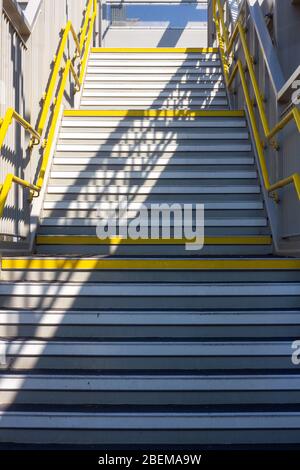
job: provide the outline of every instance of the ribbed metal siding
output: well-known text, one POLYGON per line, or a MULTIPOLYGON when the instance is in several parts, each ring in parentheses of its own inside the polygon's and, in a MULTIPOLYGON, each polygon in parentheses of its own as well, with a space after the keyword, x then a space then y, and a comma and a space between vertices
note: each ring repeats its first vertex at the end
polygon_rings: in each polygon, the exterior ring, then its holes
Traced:
MULTIPOLYGON (((1 23, 1 52, 0 56, 1 66, 1 79, 2 85, 1 116, 4 116, 5 112, 8 107, 12 107, 18 112, 26 117, 25 92, 26 66, 26 48, 18 35, 12 26, 5 14, 2 14, 1 23)), ((1 150, 0 179, 2 183, 8 173, 12 173, 20 177, 25 177, 26 171, 26 154, 24 138, 24 132, 14 122, 1 150)), ((1 233, 22 236, 26 236, 26 227, 24 223, 25 214, 24 193, 15 186, 9 196, 3 218, 0 223, 1 233)))
MULTIPOLYGON (((86 4, 86 0, 68 0, 64 3, 60 0, 44 0, 38 17, 32 32, 25 45, 3 11, 1 15, 0 73, 1 90, 0 111, 2 117, 8 107, 12 107, 28 120, 36 127, 41 107, 40 100, 46 88, 51 71, 51 63, 59 43, 59 34, 61 29, 70 18, 77 32, 82 24, 83 10, 86 4)), ((10 129, 1 152, 0 179, 1 184, 9 172, 26 179, 33 180, 37 170, 40 154, 35 150, 30 158, 26 149, 29 137, 25 138, 23 130, 13 124, 10 129)), ((15 187, 11 193, 8 200, 4 218, 0 222, 0 233, 24 237, 28 236, 28 213, 27 192, 20 188, 15 187)), ((66 100, 65 105, 70 108, 73 104, 73 95, 71 94, 71 100, 66 100)), ((70 40, 69 50, 71 54, 74 49, 73 44, 70 40)))

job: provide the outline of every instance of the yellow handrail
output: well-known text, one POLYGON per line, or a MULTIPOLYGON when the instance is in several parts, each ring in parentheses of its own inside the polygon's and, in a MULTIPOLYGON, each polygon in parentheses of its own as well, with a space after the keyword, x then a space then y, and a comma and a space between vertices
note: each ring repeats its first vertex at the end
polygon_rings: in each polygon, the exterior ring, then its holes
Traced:
POLYGON ((36 186, 22 179, 11 174, 8 174, 5 180, 3 185, 0 185, 0 213, 2 217, 7 198, 13 183, 15 183, 25 188, 27 188, 34 192, 38 192, 39 194, 40 189, 36 186))
POLYGON ((39 121, 37 131, 32 126, 14 110, 10 107, 7 111, 4 119, 0 120, 0 150, 13 119, 23 126, 33 137, 32 144, 40 144, 42 136, 50 109, 53 100, 54 108, 47 137, 43 144, 45 148, 43 155, 42 162, 36 185, 21 179, 11 174, 7 175, 3 185, 0 185, 0 218, 2 217, 7 198, 13 184, 15 183, 25 188, 29 188, 32 194, 37 193, 39 194, 42 187, 47 166, 53 142, 60 111, 69 73, 71 72, 75 82, 75 92, 80 90, 82 85, 90 47, 93 36, 95 22, 97 15, 97 0, 88 0, 87 6, 85 10, 85 18, 79 36, 77 36, 70 20, 63 30, 63 34, 58 52, 54 59, 54 65, 49 85, 46 92, 43 97, 43 107, 39 121), (75 55, 72 59, 68 59, 64 68, 61 82, 57 96, 53 99, 55 87, 61 70, 61 63, 64 57, 64 52, 70 32, 74 40, 75 44, 75 55), (77 74, 74 65, 76 59, 83 54, 79 76, 77 74))
POLYGON ((41 140, 39 133, 21 116, 12 108, 8 108, 4 118, 0 120, 0 150, 3 144, 9 128, 13 121, 14 120, 20 124, 24 129, 32 135, 35 144, 39 144, 41 140))
POLYGON ((265 187, 269 194, 273 194, 276 190, 293 183, 300 201, 300 175, 296 173, 273 184, 270 183, 268 171, 265 159, 264 148, 259 132, 253 105, 249 91, 242 62, 238 59, 230 77, 229 73, 231 62, 231 56, 234 45, 239 36, 246 62, 246 63, 254 93, 265 138, 269 141, 283 129, 290 121, 294 120, 300 133, 300 113, 299 109, 295 107, 278 123, 271 129, 269 125, 262 97, 256 76, 251 55, 248 47, 246 33, 241 21, 238 19, 230 39, 224 16, 224 10, 220 0, 213 0, 213 14, 220 51, 221 59, 223 64, 225 80, 229 90, 238 72, 239 73, 247 107, 260 163, 265 187))
MULTIPOLYGON (((2 147, 8 130, 13 121, 14 120, 20 124, 26 131, 32 135, 34 144, 38 144, 41 142, 41 138, 37 131, 21 116, 12 108, 9 108, 6 112, 5 117, 0 120, 0 150, 2 147)), ((0 185, 0 217, 2 217, 8 194, 11 188, 13 183, 17 184, 30 189, 34 192, 39 192, 39 189, 34 185, 11 174, 8 174, 5 179, 3 185, 0 185)))

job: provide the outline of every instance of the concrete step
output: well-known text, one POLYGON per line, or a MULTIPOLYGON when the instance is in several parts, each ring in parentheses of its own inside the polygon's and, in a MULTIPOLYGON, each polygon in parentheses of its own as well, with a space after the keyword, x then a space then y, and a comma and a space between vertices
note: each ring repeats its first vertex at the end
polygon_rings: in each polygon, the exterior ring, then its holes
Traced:
POLYGON ((63 179, 66 184, 73 184, 73 179, 78 181, 87 179, 94 182, 97 180, 102 181, 113 180, 144 180, 144 179, 157 181, 168 180, 214 180, 218 179, 223 180, 232 180, 236 179, 241 180, 256 180, 258 175, 256 170, 232 171, 229 169, 226 171, 184 171, 180 170, 176 172, 167 170, 162 172, 149 170, 150 171, 114 171, 110 170, 82 171, 73 171, 71 167, 69 171, 51 171, 51 180, 58 180, 63 179), (69 178, 70 182, 67 181, 69 178))
POLYGON ((188 144, 174 143, 176 144, 161 142, 154 144, 146 144, 139 142, 132 145, 120 142, 99 144, 95 143, 75 144, 71 145, 58 143, 57 148, 58 153, 59 152, 120 152, 130 154, 133 152, 151 153, 158 154, 162 152, 166 153, 193 152, 251 152, 252 148, 251 144, 247 142, 223 143, 216 143, 212 141, 209 141, 204 143, 188 144))
POLYGON ((113 83, 101 81, 100 82, 96 81, 92 83, 89 81, 84 84, 84 90, 88 90, 92 89, 99 90, 116 90, 116 88, 119 90, 149 90, 147 91, 157 90, 161 91, 162 90, 166 91, 179 90, 186 90, 190 91, 197 90, 225 90, 225 86, 224 83, 216 80, 214 81, 204 80, 197 82, 196 81, 189 83, 164 82, 141 82, 133 84, 129 83, 124 80, 124 81, 116 83, 116 82, 113 83))
POLYGON ((114 244, 103 245, 97 244, 82 245, 79 243, 73 243, 69 245, 65 244, 36 245, 35 253, 47 255, 62 255, 103 256, 132 257, 155 257, 164 256, 169 257, 197 258, 207 256, 260 256, 272 254, 273 250, 272 245, 251 245, 247 244, 243 245, 206 245, 200 250, 187 251, 184 245, 177 245, 173 243, 169 245, 162 244, 160 245, 143 244, 129 245, 129 246, 114 244))
MULTIPOLYGON (((73 210, 77 211, 84 210, 92 211, 96 210, 100 210, 104 212, 119 209, 120 205, 117 203, 107 202, 103 202, 96 204, 92 202, 64 201, 55 201, 57 202, 46 201, 44 204, 44 210, 73 210)), ((262 201, 244 201, 224 202, 221 200, 218 201, 210 202, 205 203, 205 208, 208 210, 262 210, 264 206, 262 201)), ((147 202, 141 203, 133 202, 129 202, 127 206, 129 217, 131 213, 135 214, 145 207, 148 211, 152 209, 152 204, 147 202)), ((162 214, 170 212, 170 208, 162 205, 161 210, 162 214)))
POLYGON ((170 208, 174 204, 190 204, 195 208, 197 204, 216 203, 222 201, 223 203, 246 202, 261 202, 261 195, 258 193, 235 193, 231 194, 225 193, 221 198, 220 193, 200 194, 187 193, 171 194, 158 193, 150 194, 139 192, 136 194, 128 192, 128 194, 124 193, 116 194, 118 193, 101 192, 81 192, 79 189, 78 193, 67 191, 68 187, 64 187, 65 191, 60 191, 60 189, 56 187, 55 191, 49 191, 45 196, 45 202, 84 202, 96 204, 108 203, 120 206, 126 204, 130 201, 134 203, 145 204, 143 203, 160 205, 163 204, 169 204, 170 208))
POLYGON ((109 445, 107 444, 143 445, 151 443, 159 445, 163 442, 172 445, 202 445, 221 444, 225 445, 232 444, 290 444, 299 442, 300 416, 299 412, 254 412, 250 413, 230 412, 199 413, 195 412, 150 413, 142 412, 123 413, 111 412, 102 413, 96 412, 23 412, 1 411, 0 427, 4 432, 0 432, 0 441, 16 443, 77 444, 109 445))
POLYGON ((143 90, 141 91, 132 89, 132 90, 102 90, 96 89, 92 90, 88 89, 83 89, 82 97, 85 98, 106 99, 109 98, 113 99, 116 98, 128 98, 135 100, 143 98, 160 99, 164 98, 173 99, 187 99, 208 98, 210 99, 215 97, 222 98, 227 97, 227 94, 225 90, 212 89, 208 90, 201 90, 197 89, 188 91, 189 90, 143 90))
POLYGON ((147 132, 155 132, 172 131, 176 134, 186 135, 188 132, 197 133, 198 138, 202 133, 210 133, 217 134, 230 132, 241 132, 241 128, 245 133, 246 127, 246 122, 244 117, 236 117, 228 115, 227 117, 217 116, 188 116, 187 118, 181 117, 170 117, 166 116, 156 117, 120 116, 122 117, 112 115, 108 116, 94 115, 90 113, 83 115, 79 110, 78 112, 70 115, 66 111, 63 118, 61 129, 64 133, 68 129, 84 128, 83 132, 91 131, 98 132, 106 132, 117 131, 124 128, 129 130, 121 132, 140 132, 141 128, 147 132))
MULTIPOLYGON (((210 219, 208 224, 207 222, 205 226, 205 234, 212 237, 219 236, 264 236, 270 234, 267 218, 262 217, 253 219, 253 221, 247 223, 245 219, 223 220, 210 219), (242 225, 238 225, 240 221, 242 225)), ((41 219, 41 224, 39 228, 39 235, 86 236, 96 236, 96 227, 97 225, 94 219, 87 223, 82 222, 83 219, 73 219, 69 223, 65 217, 58 218, 41 219)), ((171 225, 171 236, 173 236, 174 229, 171 225)))
MULTIPOLYGON (((257 309, 261 308, 270 309, 280 308, 291 309, 300 309, 300 283, 285 282, 278 285, 269 282, 261 283, 244 283, 237 285, 230 283, 225 283, 216 285, 211 283, 203 284, 175 284, 165 285, 160 283, 152 284, 109 284, 103 285, 91 283, 76 284, 60 283, 53 285, 45 283, 4 283, 0 284, 0 308, 7 309, 21 308, 25 305, 31 309, 97 309, 100 301, 103 309, 119 309, 123 307, 125 302, 128 309, 143 309, 146 304, 148 309, 239 309, 244 302, 248 309, 257 309)), ((68 271, 68 265, 80 269, 80 265, 101 268, 120 269, 123 265, 126 269, 140 266, 144 269, 153 269, 160 264, 153 259, 124 259, 120 258, 74 261, 61 259, 61 266, 68 271)), ((177 260, 176 265, 200 265, 207 260, 190 260, 186 259, 177 260)), ((51 260, 44 260, 45 268, 54 266, 51 260)), ((172 265, 171 260, 164 261, 165 266, 172 265)), ((59 263, 53 263, 58 267, 59 263)))
POLYGON ((179 101, 180 100, 155 100, 151 99, 147 101, 139 100, 122 100, 122 102, 118 99, 113 100, 111 99, 104 100, 83 99, 81 103, 80 109, 85 110, 125 110, 129 107, 132 107, 137 110, 149 110, 154 109, 161 110, 173 109, 182 110, 187 107, 192 110, 201 109, 218 109, 227 107, 227 100, 223 99, 213 98, 212 100, 208 99, 199 100, 187 99, 179 101))
MULTIPOLYGON (((221 217, 215 218, 211 217, 207 217, 205 223, 205 227, 263 227, 267 227, 268 223, 266 217, 262 216, 254 218, 238 217, 234 218, 230 217, 221 217)), ((86 219, 87 218, 74 218, 67 220, 63 217, 60 218, 56 217, 46 217, 48 218, 43 218, 41 222, 42 226, 58 226, 62 225, 66 227, 69 226, 92 227, 96 227, 99 222, 99 217, 86 219)), ((142 227, 149 225, 149 220, 140 220, 142 227)), ((152 227, 161 227, 163 224, 152 223, 152 227)), ((178 224, 172 222, 171 227, 178 227, 178 224)))
POLYGON ((14 374, 9 375, 1 374, 0 379, 0 405, 70 405, 70 399, 73 405, 183 405, 233 405, 237 399, 240 405, 268 404, 284 404, 292 401, 295 405, 300 403, 300 377, 296 375, 222 375, 218 376, 190 375, 143 375, 139 376, 123 375, 55 375, 14 374))
POLYGON ((181 103, 168 100, 168 102, 159 100, 139 101, 130 100, 125 102, 125 100, 121 103, 117 99, 113 102, 110 100, 104 101, 83 99, 80 108, 82 110, 127 110, 129 106, 137 110, 168 110, 170 109, 183 110, 187 107, 192 110, 203 109, 207 109, 216 110, 227 107, 227 100, 214 98, 208 104, 206 98, 204 101, 188 100, 182 101, 181 103), (154 104, 153 101, 157 101, 154 104))
POLYGON ((142 186, 136 189, 136 188, 122 185, 118 186, 111 185, 107 187, 86 185, 78 186, 57 186, 49 185, 48 190, 48 195, 53 194, 76 195, 94 195, 98 197, 100 195, 114 195, 122 197, 124 195, 142 195, 140 196, 146 195, 147 197, 157 195, 157 197, 164 198, 168 195, 172 195, 173 198, 179 197, 185 195, 192 195, 192 197, 196 198, 197 194, 208 196, 211 195, 224 195, 228 195, 233 198, 237 195, 237 197, 248 195, 260 195, 260 186, 253 184, 236 185, 217 185, 213 184, 199 187, 190 185, 172 186, 171 185, 165 186, 159 184, 152 187, 150 186, 142 186))
POLYGON ((59 134, 59 140, 65 140, 69 139, 76 140, 85 140, 85 139, 101 141, 112 141, 116 140, 120 143, 125 143, 129 140, 136 141, 147 141, 153 145, 158 143, 162 140, 167 139, 168 144, 181 143, 181 141, 190 140, 195 144, 196 142, 201 143, 201 140, 207 140, 211 139, 216 140, 249 140, 249 134, 247 130, 233 129, 228 128, 224 130, 215 131, 211 129, 205 131, 201 130, 185 129, 183 131, 178 129, 171 134, 171 128, 162 129, 148 130, 141 134, 141 129, 137 128, 135 131, 130 128, 130 130, 126 132, 122 131, 110 132, 100 129, 89 129, 89 131, 79 131, 77 128, 69 130, 65 130, 59 134))
POLYGON ((208 339, 236 339, 271 339, 294 338, 296 332, 300 330, 300 311, 273 310, 199 311, 171 311, 148 310, 134 311, 122 310, 118 311, 106 310, 97 310, 93 311, 85 310, 51 310, 47 311, 37 310, 0 310, 0 333, 3 338, 19 338, 40 339, 45 338, 57 340, 67 338, 106 340, 113 339, 123 340, 128 339, 195 339, 199 340, 208 339))
POLYGON ((162 68, 167 67, 191 67, 196 69, 203 66, 210 67, 221 67, 221 61, 216 55, 213 57, 201 57, 195 58, 191 56, 189 57, 175 58, 153 57, 149 58, 135 57, 110 58, 106 57, 105 58, 99 57, 90 57, 88 64, 91 67, 101 67, 101 69, 107 67, 140 67, 158 67, 162 68))
MULTIPOLYGON (((217 258, 193 259, 158 258, 149 259, 145 258, 140 259, 130 258, 126 259, 110 257, 104 258, 95 256, 86 258, 75 256, 62 257, 33 256, 35 257, 11 258, 3 258, 1 264, 1 280, 11 282, 19 281, 34 282, 42 282, 97 283, 105 284, 109 282, 123 285, 123 283, 145 283, 151 285, 158 282, 165 284, 180 284, 184 286, 190 283, 211 283, 217 286, 224 283, 224 278, 229 283, 265 284, 266 280, 275 285, 289 282, 300 283, 300 260, 269 257, 217 258)), ((51 227, 45 227, 48 236, 51 227)), ((261 310, 262 304, 256 307, 261 310)), ((251 308, 248 302, 246 308, 251 308)), ((22 304, 21 309, 27 304, 22 304)), ((220 306, 221 311, 225 308, 220 306)), ((280 307, 274 306, 275 310, 280 307)), ((235 308, 240 309, 240 305, 235 308)))
POLYGON ((121 371, 173 371, 212 371, 243 371, 247 370, 261 372, 267 370, 288 371, 297 370, 297 366, 292 363, 291 358, 292 350, 290 341, 226 341, 222 340, 214 341, 133 341, 73 341, 68 340, 62 341, 26 340, 11 340, 3 345, 7 370, 30 370, 41 371, 45 370, 62 371, 71 370, 84 371, 121 371))
POLYGON ((165 66, 161 65, 154 67, 150 64, 144 66, 140 65, 132 66, 122 66, 122 64, 115 66, 109 65, 109 64, 99 67, 88 64, 87 70, 87 74, 91 75, 96 74, 106 75, 106 79, 110 79, 110 75, 118 75, 120 79, 123 73, 125 75, 132 74, 136 80, 138 75, 143 75, 150 76, 157 75, 160 77, 164 75, 173 75, 174 78, 179 75, 186 75, 191 76, 216 74, 219 75, 223 72, 219 62, 208 62, 208 64, 204 63, 197 67, 193 65, 188 66, 182 65, 173 66, 166 64, 165 66))
POLYGON ((223 78, 222 73, 219 68, 210 70, 198 71, 193 74, 186 71, 179 71, 177 70, 172 72, 161 69, 161 73, 153 74, 150 75, 145 72, 137 74, 131 70, 127 71, 123 69, 120 73, 102 74, 102 71, 97 68, 88 69, 85 79, 85 83, 110 83, 115 82, 117 87, 119 83, 130 83, 134 85, 137 83, 160 83, 164 89, 168 85, 173 83, 180 84, 184 83, 188 84, 217 83, 223 83, 223 78))
POLYGON ((129 50, 125 52, 119 51, 115 51, 107 52, 103 47, 95 52, 92 51, 90 54, 90 60, 95 60, 99 61, 108 60, 116 60, 120 61, 125 60, 139 60, 143 59, 148 61, 155 60, 208 60, 214 60, 219 58, 219 50, 211 51, 188 51, 190 50, 184 51, 182 50, 178 51, 174 49, 166 51, 160 48, 158 48, 155 50, 144 52, 144 50, 139 51, 129 50))

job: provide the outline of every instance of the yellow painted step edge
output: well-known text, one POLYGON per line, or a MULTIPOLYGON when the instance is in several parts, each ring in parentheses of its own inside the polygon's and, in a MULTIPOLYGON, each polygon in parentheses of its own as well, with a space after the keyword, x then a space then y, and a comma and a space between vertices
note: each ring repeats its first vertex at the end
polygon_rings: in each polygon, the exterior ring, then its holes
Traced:
POLYGON ((91 51, 93 53, 218 53, 220 49, 216 48, 92 48, 91 51))
POLYGON ((82 258, 29 258, 31 259, 4 258, 2 261, 2 271, 17 270, 98 270, 198 270, 267 270, 300 270, 300 259, 257 258, 241 259, 112 259, 82 258))
POLYGON ((113 116, 120 117, 245 117, 245 114, 243 110, 234 111, 228 110, 206 110, 208 111, 200 110, 137 110, 132 109, 128 110, 67 110, 63 113, 65 117, 109 117, 113 116))
MULTIPOLYGON (((182 245, 193 242, 192 240, 180 239, 143 239, 135 240, 116 237, 101 240, 99 238, 92 236, 52 236, 42 235, 37 237, 37 245, 182 245)), ((229 237, 205 237, 205 245, 270 245, 273 239, 269 236, 239 236, 233 237, 227 236, 229 237)))

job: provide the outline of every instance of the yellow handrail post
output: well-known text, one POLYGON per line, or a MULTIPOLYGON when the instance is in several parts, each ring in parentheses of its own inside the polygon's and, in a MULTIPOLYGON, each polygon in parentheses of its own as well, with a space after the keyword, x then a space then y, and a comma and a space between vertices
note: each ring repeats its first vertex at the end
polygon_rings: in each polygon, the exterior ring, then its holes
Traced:
POLYGON ((89 2, 86 9, 86 13, 84 22, 83 26, 81 30, 80 39, 80 49, 81 51, 83 47, 87 37, 87 31, 89 23, 89 18, 90 18, 94 0, 89 0, 89 2))
POLYGON ((87 34, 86 46, 83 57, 81 63, 81 67, 79 79, 80 85, 81 86, 83 82, 88 58, 89 54, 90 47, 93 36, 94 29, 94 25, 96 18, 96 12, 94 12, 89 21, 90 21, 90 25, 88 35, 87 34))
POLYGON ((80 54, 81 52, 80 45, 72 24, 69 20, 64 30, 58 53, 55 59, 54 65, 51 78, 46 94, 44 101, 43 108, 39 121, 38 126, 38 133, 41 135, 43 132, 45 126, 55 87, 58 75, 60 70, 65 48, 70 31, 71 32, 75 42, 77 52, 80 54))
POLYGON ((238 27, 240 38, 244 52, 245 56, 246 62, 254 91, 255 96, 263 128, 266 136, 270 131, 270 130, 265 111, 262 97, 259 88, 258 81, 257 81, 253 64, 252 57, 251 57, 247 43, 246 34, 244 29, 239 20, 238 21, 238 27))
POLYGON ((37 188, 41 189, 43 185, 45 174, 47 167, 52 146, 58 119, 66 85, 69 73, 72 65, 70 58, 67 62, 64 70, 58 95, 56 99, 52 120, 43 156, 42 163, 37 183, 37 188))
POLYGON ((298 173, 294 173, 294 174, 275 183, 271 185, 269 189, 269 193, 271 193, 286 186, 290 184, 294 184, 296 192, 299 200, 300 200, 300 176, 298 173))
POLYGON ((38 187, 22 179, 11 174, 8 174, 5 179, 4 184, 0 186, 0 219, 3 215, 3 214, 7 198, 13 183, 15 183, 34 192, 38 192, 40 191, 38 187))
POLYGON ((225 52, 225 49, 223 40, 220 29, 220 26, 217 21, 216 24, 216 28, 218 41, 219 45, 220 53, 222 60, 224 74, 226 84, 227 83, 229 79, 229 66, 225 52))
POLYGON ((228 30, 225 23, 224 16, 224 9, 222 5, 220 0, 217 0, 218 10, 219 18, 221 23, 222 31, 224 38, 226 49, 228 52, 229 40, 229 35, 228 30))

